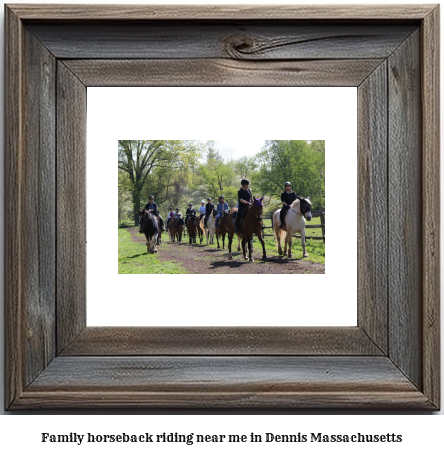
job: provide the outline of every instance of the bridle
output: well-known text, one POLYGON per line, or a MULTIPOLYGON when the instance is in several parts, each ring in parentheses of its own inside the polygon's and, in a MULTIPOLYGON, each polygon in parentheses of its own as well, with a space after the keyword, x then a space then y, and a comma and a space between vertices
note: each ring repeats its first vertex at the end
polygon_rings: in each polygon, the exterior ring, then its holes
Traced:
MULTIPOLYGON (((295 213, 299 215, 300 215, 305 218, 305 215, 294 210, 290 207, 290 210, 295 213)), ((303 200, 298 200, 301 201, 303 200)))

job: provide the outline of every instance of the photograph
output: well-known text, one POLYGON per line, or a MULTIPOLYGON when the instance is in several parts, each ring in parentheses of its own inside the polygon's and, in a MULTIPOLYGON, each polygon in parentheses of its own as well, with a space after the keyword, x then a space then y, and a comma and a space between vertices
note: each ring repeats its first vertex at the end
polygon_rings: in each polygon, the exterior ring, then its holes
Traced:
POLYGON ((233 140, 118 140, 118 252, 119 274, 325 274, 325 140, 252 140, 242 138, 233 140))

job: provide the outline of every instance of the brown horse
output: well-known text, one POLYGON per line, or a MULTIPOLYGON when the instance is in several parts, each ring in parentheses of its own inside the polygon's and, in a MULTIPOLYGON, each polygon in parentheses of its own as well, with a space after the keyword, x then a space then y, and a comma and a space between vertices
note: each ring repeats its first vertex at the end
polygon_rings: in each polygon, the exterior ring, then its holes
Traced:
POLYGON ((169 230, 171 238, 171 241, 174 242, 177 240, 178 244, 182 242, 182 236, 185 224, 184 219, 182 218, 175 218, 170 221, 169 226, 169 230))
POLYGON ((222 243, 223 247, 221 248, 225 249, 225 240, 226 234, 229 234, 228 221, 229 217, 230 219, 230 214, 224 212, 219 220, 218 228, 216 230, 217 248, 220 249, 219 239, 219 235, 222 239, 222 243))
POLYGON ((190 244, 194 243, 195 244, 196 243, 197 225, 196 227, 197 219, 196 215, 189 215, 187 222, 187 233, 189 237, 189 242, 190 244))
MULTIPOLYGON (((262 229, 262 222, 263 198, 257 199, 253 197, 253 203, 247 210, 243 218, 242 227, 237 234, 241 237, 243 253, 245 260, 249 259, 250 263, 255 261, 252 259, 253 247, 253 233, 257 236, 261 243, 263 251, 262 261, 267 259, 262 229), (248 243, 249 254, 249 258, 247 258, 246 247, 248 243)), ((232 243, 235 232, 234 227, 234 223, 232 217, 230 216, 227 221, 227 225, 229 232, 229 259, 232 259, 232 243)))

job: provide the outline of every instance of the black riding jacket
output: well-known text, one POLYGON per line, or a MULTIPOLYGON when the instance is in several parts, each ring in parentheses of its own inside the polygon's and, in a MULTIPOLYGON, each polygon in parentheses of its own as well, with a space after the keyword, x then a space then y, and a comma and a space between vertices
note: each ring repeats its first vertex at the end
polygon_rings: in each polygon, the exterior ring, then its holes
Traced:
POLYGON ((189 215, 196 215, 196 212, 193 207, 193 209, 188 208, 186 211, 186 215, 188 216, 189 215))
POLYGON ((242 212, 247 208, 247 205, 246 205, 240 201, 242 199, 251 203, 253 198, 252 193, 250 189, 245 190, 242 188, 238 191, 239 207, 239 211, 242 212))
POLYGON ((284 192, 281 194, 281 201, 286 203, 289 205, 291 205, 297 198, 293 190, 290 193, 284 192))
POLYGON ((209 217, 212 213, 214 209, 214 205, 211 203, 207 203, 205 207, 206 209, 206 216, 209 217))

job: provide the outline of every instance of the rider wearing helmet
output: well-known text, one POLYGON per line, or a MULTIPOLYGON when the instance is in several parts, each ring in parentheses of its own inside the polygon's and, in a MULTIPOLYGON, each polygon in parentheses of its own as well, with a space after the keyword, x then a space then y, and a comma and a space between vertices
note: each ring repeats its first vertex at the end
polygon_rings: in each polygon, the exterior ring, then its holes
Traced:
POLYGON ((213 206, 211 197, 208 197, 207 200, 208 201, 205 207, 205 213, 204 226, 208 228, 207 226, 207 222, 209 217, 212 213, 214 209, 214 204, 213 206))
POLYGON ((157 203, 154 202, 154 198, 152 194, 149 197, 149 202, 145 205, 145 210, 152 212, 153 214, 154 215, 158 217, 160 221, 160 228, 162 232, 164 229, 164 224, 163 220, 158 211, 158 207, 157 203))
POLYGON ((173 207, 170 207, 169 210, 169 212, 167 220, 167 228, 168 228, 170 220, 173 218, 174 218, 174 214, 173 207))
POLYGON ((281 224, 278 228, 283 229, 285 225, 285 218, 289 209, 291 205, 297 198, 294 192, 293 190, 292 192, 292 187, 291 183, 287 181, 284 185, 285 189, 285 190, 281 195, 281 200, 283 204, 283 206, 280 213, 280 218, 281 224))
POLYGON ((219 222, 221 217, 223 213, 228 213, 229 208, 227 203, 225 201, 224 196, 220 196, 219 198, 219 202, 217 206, 216 226, 216 230, 219 226, 219 222))
POLYGON ((180 210, 178 206, 176 209, 176 212, 174 214, 174 218, 177 219, 182 218, 182 212, 181 214, 180 210))
POLYGON ((238 198, 239 202, 238 207, 238 213, 236 217, 235 224, 235 232, 239 231, 241 227, 241 223, 244 216, 248 208, 251 207, 253 198, 250 188, 249 190, 250 182, 246 179, 241 180, 241 188, 238 192, 238 198))
POLYGON ((185 224, 187 224, 188 218, 191 216, 196 215, 196 212, 193 206, 193 202, 192 204, 190 201, 188 209, 187 208, 186 213, 185 224))
POLYGON ((200 215, 199 216, 198 221, 200 222, 203 216, 205 216, 206 212, 205 204, 205 200, 202 200, 201 203, 201 205, 198 210, 200 215))

